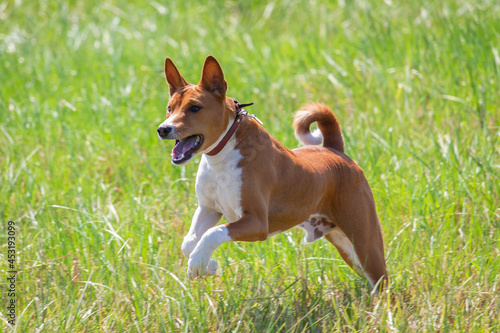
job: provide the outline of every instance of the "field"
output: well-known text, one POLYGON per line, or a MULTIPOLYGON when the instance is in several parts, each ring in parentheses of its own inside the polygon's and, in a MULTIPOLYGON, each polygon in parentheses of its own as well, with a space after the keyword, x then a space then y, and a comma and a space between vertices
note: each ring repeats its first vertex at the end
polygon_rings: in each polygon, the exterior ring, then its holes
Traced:
POLYGON ((275 1, 145 1, 91 0, 51 1, 9 0, 0 4, 0 253, 2 282, 0 325, 7 332, 387 332, 500 332, 500 5, 496 0, 472 1, 362 1, 279 0, 275 1), (308 245, 302 244, 303 231, 294 229, 259 243, 227 243, 213 253, 221 269, 220 276, 190 281, 186 275, 187 261, 179 250, 197 203, 194 187, 198 158, 181 168, 169 163, 172 143, 158 140, 155 129, 164 120, 168 91, 163 72, 163 60, 170 55, 187 81, 198 83, 204 58, 211 53, 220 61, 229 84, 228 95, 244 102, 256 102, 251 108, 270 133, 290 148, 299 146, 292 131, 293 112, 311 100, 329 104, 341 122, 347 153, 364 169, 373 191, 383 229, 390 286, 384 293, 371 297, 369 285, 343 262, 334 248, 323 239, 308 245), (15 222, 16 326, 8 324, 8 221, 15 222))

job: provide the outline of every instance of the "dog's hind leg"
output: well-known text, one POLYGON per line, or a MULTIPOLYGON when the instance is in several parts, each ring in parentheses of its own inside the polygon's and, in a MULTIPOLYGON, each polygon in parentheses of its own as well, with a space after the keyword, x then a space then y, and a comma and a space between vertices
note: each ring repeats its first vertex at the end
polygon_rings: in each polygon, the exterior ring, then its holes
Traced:
POLYGON ((339 208, 336 212, 336 227, 324 237, 335 246, 344 260, 358 273, 367 277, 372 286, 379 284, 379 290, 388 278, 385 262, 382 234, 379 221, 376 213, 375 206, 371 192, 368 187, 368 190, 356 192, 354 196, 345 195, 342 199, 339 208))
MULTIPOLYGON (((338 226, 329 233, 325 234, 325 238, 334 245, 345 262, 355 271, 359 274, 365 276, 373 287, 382 279, 383 280, 387 279, 383 249, 380 244, 373 244, 371 240, 358 246, 352 245, 362 241, 362 237, 356 236, 349 238, 338 226)), ((381 285, 384 281, 380 281, 381 285)))
POLYGON ((334 245, 345 262, 354 270, 359 274, 363 276, 363 271, 361 266, 357 255, 351 242, 340 228, 336 226, 329 234, 325 234, 325 238, 332 244, 334 245))

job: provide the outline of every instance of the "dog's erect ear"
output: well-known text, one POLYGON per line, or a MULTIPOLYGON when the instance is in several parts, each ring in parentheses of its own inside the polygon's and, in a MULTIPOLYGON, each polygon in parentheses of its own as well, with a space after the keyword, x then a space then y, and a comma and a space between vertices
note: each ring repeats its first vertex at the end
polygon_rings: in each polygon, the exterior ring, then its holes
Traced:
POLYGON ((164 68, 166 79, 169 85, 170 90, 170 94, 171 96, 181 88, 187 85, 188 84, 186 80, 184 79, 175 66, 172 61, 168 56, 165 60, 165 64, 164 68))
POLYGON ((203 67, 202 76, 198 85, 205 89, 222 97, 224 97, 227 90, 227 86, 221 66, 218 62, 213 56, 209 55, 206 59, 203 67))

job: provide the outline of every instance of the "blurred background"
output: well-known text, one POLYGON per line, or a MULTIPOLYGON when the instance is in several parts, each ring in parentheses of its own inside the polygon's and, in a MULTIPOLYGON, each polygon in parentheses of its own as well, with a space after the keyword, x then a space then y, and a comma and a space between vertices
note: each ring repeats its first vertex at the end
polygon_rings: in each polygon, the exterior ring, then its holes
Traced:
MULTIPOLYGON (((8 325, 5 310, 0 310, 3 327, 21 332, 224 331, 312 332, 351 331, 498 331, 500 251, 499 165, 500 4, 496 1, 310 1, 27 1, 17 0, 0 2, 0 259, 6 263, 7 220, 17 222, 18 284, 17 327, 8 325), (294 111, 307 102, 324 102, 332 108, 342 125, 347 153, 364 169, 373 190, 383 228, 391 287, 382 296, 371 298, 367 283, 344 265, 337 252, 324 240, 306 246, 301 243, 303 232, 295 229, 261 243, 226 244, 213 254, 223 272, 219 277, 191 282, 186 277, 187 262, 179 249, 197 204, 194 187, 198 158, 181 168, 170 164, 171 143, 158 141, 155 128, 164 120, 169 95, 163 72, 163 60, 169 55, 188 82, 198 83, 204 58, 210 53, 222 64, 228 85, 228 96, 256 104, 249 110, 263 120, 266 129, 289 148, 298 147, 291 126, 294 111)), ((8 296, 2 292, 2 304, 7 304, 8 296)))

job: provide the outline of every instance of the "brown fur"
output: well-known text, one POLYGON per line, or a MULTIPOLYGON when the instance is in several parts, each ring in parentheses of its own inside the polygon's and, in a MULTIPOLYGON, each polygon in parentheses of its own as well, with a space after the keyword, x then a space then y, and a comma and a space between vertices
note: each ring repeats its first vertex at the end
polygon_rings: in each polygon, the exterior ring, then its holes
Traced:
POLYGON ((318 122, 318 127, 322 133, 324 138, 323 145, 325 147, 329 147, 337 150, 340 152, 344 152, 344 144, 339 123, 332 111, 326 105, 319 103, 313 103, 303 107, 303 111, 298 111, 294 118, 293 126, 296 133, 305 134, 309 132, 310 125, 315 122, 318 122))
MULTIPOLYGON (((287 230, 305 221, 313 214, 323 214, 350 239, 366 274, 374 281, 387 280, 382 234, 372 193, 362 169, 344 154, 344 145, 339 124, 332 111, 324 104, 312 104, 295 116, 294 127, 298 132, 307 133, 312 122, 317 122, 324 138, 324 146, 307 146, 291 150, 286 148, 253 119, 244 117, 236 133, 236 147, 243 157, 238 166, 242 169, 241 203, 244 217, 226 226, 232 241, 254 241, 265 240, 269 234, 287 230)), ((228 124, 235 116, 235 106, 231 99, 225 96, 227 86, 218 62, 210 55, 205 62, 202 77, 198 85, 190 85, 182 77, 169 59, 165 63, 165 71, 172 95, 169 105, 173 111, 166 117, 172 117, 177 127, 182 128, 185 135, 202 134, 205 139, 201 151, 213 144, 224 132, 228 124), (203 106, 203 112, 191 113, 185 110, 193 101, 203 106)), ((332 241, 331 234, 324 237, 337 247, 343 259, 352 267, 352 263, 347 254, 332 241)))

